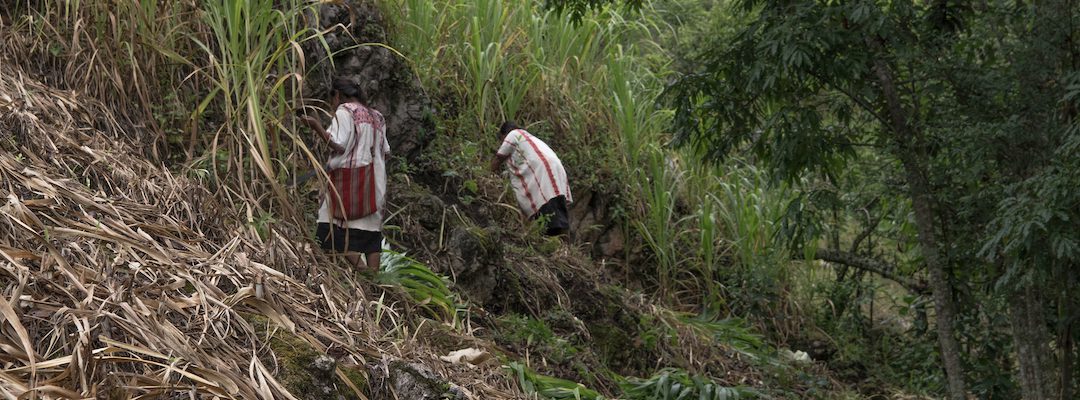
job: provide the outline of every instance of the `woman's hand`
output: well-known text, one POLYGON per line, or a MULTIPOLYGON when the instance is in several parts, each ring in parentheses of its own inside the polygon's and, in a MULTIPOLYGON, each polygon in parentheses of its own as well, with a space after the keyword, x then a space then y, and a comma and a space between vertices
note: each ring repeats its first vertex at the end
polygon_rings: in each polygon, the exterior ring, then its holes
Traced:
POLYGON ((317 119, 311 116, 307 115, 303 115, 299 117, 299 120, 312 129, 318 131, 323 131, 321 122, 317 119))
POLYGON ((308 126, 320 137, 327 142, 332 149, 340 153, 344 153, 346 149, 333 141, 330 135, 326 130, 319 119, 308 115, 302 115, 298 117, 301 122, 308 126))

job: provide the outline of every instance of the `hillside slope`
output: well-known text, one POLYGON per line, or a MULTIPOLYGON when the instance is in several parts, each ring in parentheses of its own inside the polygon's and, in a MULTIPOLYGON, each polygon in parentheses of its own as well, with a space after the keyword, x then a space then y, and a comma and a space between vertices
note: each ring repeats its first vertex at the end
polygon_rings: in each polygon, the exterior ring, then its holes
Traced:
POLYGON ((528 363, 545 372, 590 384, 606 393, 618 393, 616 375, 647 376, 659 366, 673 366, 736 377, 730 384, 747 383, 748 367, 723 346, 713 343, 706 330, 696 331, 674 314, 606 281, 589 258, 555 240, 530 247, 529 232, 497 227, 495 220, 516 220, 503 214, 480 227, 467 215, 485 208, 463 209, 450 204, 434 226, 432 205, 444 201, 404 175, 396 175, 398 191, 390 202, 404 232, 392 235, 439 271, 456 278, 455 288, 471 301, 457 324, 433 321, 393 287, 380 287, 351 274, 303 240, 307 228, 280 223, 264 231, 245 222, 245 205, 229 205, 192 180, 145 161, 106 109, 93 99, 42 85, 18 70, 6 67, 0 77, 3 140, 0 167, 7 196, 0 210, 0 252, 2 256, 4 372, 0 390, 15 397, 34 389, 47 398, 153 395, 171 397, 192 391, 226 397, 322 398, 307 392, 312 386, 353 399, 355 388, 371 398, 385 398, 368 388, 369 374, 389 370, 396 360, 427 366, 441 380, 462 388, 467 398, 515 398, 516 384, 495 360, 474 368, 442 362, 437 357, 468 346, 528 363))
POLYGON ((410 315, 392 304, 398 295, 355 278, 302 240, 306 227, 278 225, 264 232, 244 222, 245 205, 222 202, 195 181, 155 165, 139 156, 142 152, 116 124, 114 115, 96 100, 40 84, 20 70, 4 65, 0 77, 0 175, 5 199, 0 209, 0 343, 5 351, 1 357, 0 394, 17 397, 32 391, 45 398, 120 397, 177 397, 191 393, 238 398, 363 398, 373 371, 388 372, 395 361, 423 364, 474 398, 513 398, 512 385, 495 364, 474 369, 439 361, 433 348, 411 338, 401 319, 410 315))
MULTIPOLYGON (((493 176, 471 177, 471 185, 430 161, 440 149, 425 146, 434 127, 426 98, 398 109, 403 128, 395 139, 407 159, 392 177, 387 234, 393 248, 418 261, 388 255, 378 276, 355 275, 336 258, 312 247, 309 211, 297 219, 262 214, 264 194, 236 194, 250 188, 223 187, 192 165, 163 165, 143 111, 114 106, 116 98, 96 98, 26 70, 27 59, 0 59, 0 175, 5 199, 0 211, 0 361, 0 393, 11 398, 33 393, 45 398, 223 397, 230 398, 465 398, 472 399, 610 397, 648 399, 692 389, 719 398, 820 396, 839 387, 819 367, 790 363, 742 320, 697 315, 658 300, 628 271, 635 267, 618 257, 618 224, 602 190, 577 186, 576 229, 583 234, 570 244, 540 238, 509 203, 503 179, 493 176), (440 357, 470 347, 490 355, 476 366, 445 361, 440 357), (425 282, 427 268, 447 278, 425 282)), ((373 56, 343 60, 340 66, 377 87, 409 87, 400 61, 373 56)), ((317 181, 289 189, 303 210, 314 208, 317 181)), ((361 23, 362 29, 349 41, 386 40, 380 30, 361 23)), ((433 100, 443 118, 452 118, 452 100, 433 100)), ((343 34, 336 46, 352 47, 343 34)), ((362 21, 382 20, 362 13, 362 21)), ((626 238, 632 248, 641 238, 626 238)))

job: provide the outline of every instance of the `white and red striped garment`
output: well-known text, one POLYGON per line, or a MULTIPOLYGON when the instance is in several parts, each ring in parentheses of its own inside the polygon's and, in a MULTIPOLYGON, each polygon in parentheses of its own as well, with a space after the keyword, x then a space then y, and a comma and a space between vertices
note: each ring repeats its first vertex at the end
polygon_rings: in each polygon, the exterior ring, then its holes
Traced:
POLYGON ((561 162, 552 149, 539 139, 521 128, 508 133, 497 153, 501 157, 509 157, 506 162, 508 169, 512 173, 511 182, 520 208, 526 216, 535 215, 546 202, 560 195, 565 196, 567 203, 572 203, 572 198, 566 173, 561 162))
POLYGON ((338 153, 331 156, 327 163, 327 168, 356 167, 374 163, 377 211, 366 217, 344 222, 334 220, 331 216, 328 196, 323 196, 318 214, 317 222, 333 223, 345 228, 381 232, 384 205, 387 183, 385 165, 385 159, 390 151, 386 136, 384 117, 377 110, 369 109, 361 113, 365 118, 354 122, 352 105, 341 104, 336 110, 335 117, 327 131, 334 143, 344 148, 353 150, 355 154, 338 153), (351 159, 353 165, 349 165, 351 159))

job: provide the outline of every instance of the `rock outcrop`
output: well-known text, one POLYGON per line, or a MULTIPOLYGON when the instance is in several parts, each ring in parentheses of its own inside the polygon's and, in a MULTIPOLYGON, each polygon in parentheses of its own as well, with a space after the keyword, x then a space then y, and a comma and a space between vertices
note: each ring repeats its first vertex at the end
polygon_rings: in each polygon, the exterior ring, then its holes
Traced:
POLYGON ((372 106, 384 114, 387 124, 387 135, 393 157, 403 157, 408 160, 414 160, 435 135, 434 110, 416 75, 403 57, 387 47, 387 35, 381 12, 371 1, 349 0, 337 3, 328 3, 320 7, 319 15, 308 15, 310 23, 315 28, 326 31, 325 38, 326 47, 314 41, 308 42, 304 48, 308 66, 305 97, 327 100, 329 86, 335 77, 343 77, 351 80, 372 96, 372 106))
POLYGON ((430 368, 422 364, 405 362, 400 360, 371 366, 370 372, 372 387, 370 400, 394 400, 398 399, 437 400, 444 399, 453 400, 465 398, 460 391, 448 384, 430 368))

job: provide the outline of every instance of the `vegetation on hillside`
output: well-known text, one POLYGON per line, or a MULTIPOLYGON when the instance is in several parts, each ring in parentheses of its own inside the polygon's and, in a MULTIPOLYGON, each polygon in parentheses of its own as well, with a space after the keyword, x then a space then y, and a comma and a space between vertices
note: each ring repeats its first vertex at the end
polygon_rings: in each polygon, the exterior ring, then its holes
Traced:
POLYGON ((1070 0, 1040 2, 683 0, 142 1, 19 2, 0 12, 0 164, 9 202, 1 208, 0 343, 5 349, 0 393, 57 397, 172 395, 187 391, 239 397, 350 396, 388 399, 403 375, 439 396, 666 399, 909 397, 1070 398, 1080 377, 1076 299, 1080 169, 1078 8, 1070 0), (362 79, 414 80, 431 103, 432 134, 417 139, 418 153, 394 156, 383 271, 359 276, 312 247, 310 212, 322 175, 305 184, 293 178, 320 166, 326 153, 295 126, 295 115, 318 113, 320 70, 344 70, 348 54, 367 50, 402 59, 409 69, 362 79), (502 120, 515 120, 552 145, 568 168, 576 230, 570 244, 539 239, 535 227, 521 221, 503 178, 485 171, 502 120), (478 368, 432 360, 463 347, 490 353, 478 368))

